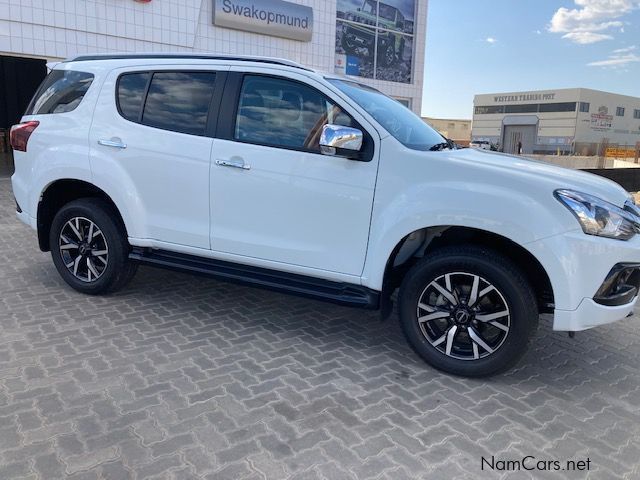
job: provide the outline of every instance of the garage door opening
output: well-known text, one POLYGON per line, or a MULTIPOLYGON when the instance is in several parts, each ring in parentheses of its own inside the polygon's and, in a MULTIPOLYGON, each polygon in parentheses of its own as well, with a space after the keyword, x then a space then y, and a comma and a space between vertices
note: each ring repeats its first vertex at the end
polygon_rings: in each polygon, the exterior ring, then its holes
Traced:
POLYGON ((502 143, 503 147, 502 152, 510 154, 530 154, 534 153, 537 140, 537 135, 539 120, 537 116, 533 115, 514 115, 503 118, 502 135, 502 143))
POLYGON ((9 130, 12 125, 18 123, 35 92, 47 73, 46 60, 29 58, 6 56, 0 56, 0 176, 11 175, 14 169, 13 159, 9 143, 9 130))

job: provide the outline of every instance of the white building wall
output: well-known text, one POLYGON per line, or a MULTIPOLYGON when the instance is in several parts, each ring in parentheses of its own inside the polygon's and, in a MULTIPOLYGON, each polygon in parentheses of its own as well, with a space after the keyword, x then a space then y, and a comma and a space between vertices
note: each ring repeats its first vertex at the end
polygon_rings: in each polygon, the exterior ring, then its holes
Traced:
MULTIPOLYGON (((41 57, 53 60, 66 58, 80 54, 110 52, 151 52, 172 51, 203 52, 284 57, 322 71, 333 72, 335 63, 336 0, 289 0, 314 8, 313 38, 311 42, 303 42, 213 26, 213 0, 153 0, 149 3, 139 3, 132 0, 0 0, 0 54, 41 57)), ((428 0, 417 0, 412 84, 407 84, 358 78, 361 82, 369 84, 394 97, 409 99, 413 109, 418 112, 421 108, 428 0)))
POLYGON ((640 118, 634 118, 634 111, 640 111, 640 98, 620 95, 586 89, 580 89, 580 101, 590 103, 590 111, 586 113, 579 113, 578 118, 576 138, 581 142, 599 143, 606 139, 609 143, 614 144, 635 146, 636 142, 640 142, 640 118), (617 106, 625 108, 624 116, 620 117, 616 115, 617 106), (609 118, 611 119, 611 128, 607 127, 609 118))

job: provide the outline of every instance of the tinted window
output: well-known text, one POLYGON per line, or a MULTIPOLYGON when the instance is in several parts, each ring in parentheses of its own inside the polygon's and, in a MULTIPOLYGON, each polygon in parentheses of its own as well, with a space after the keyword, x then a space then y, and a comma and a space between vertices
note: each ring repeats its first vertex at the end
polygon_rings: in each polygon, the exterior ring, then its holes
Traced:
POLYGON ((623 107, 617 107, 616 110, 616 116, 624 117, 625 113, 625 108, 623 107))
POLYGON ((123 117, 131 121, 138 122, 140 118, 141 109, 148 80, 150 73, 145 72, 122 75, 118 82, 118 106, 123 117))
POLYGON ((505 106, 478 106, 476 107, 475 108, 475 114, 497 114, 504 113, 505 106))
POLYGON ((580 112, 584 113, 588 113, 590 110, 590 103, 584 102, 580 102, 580 112))
POLYGON ((640 119, 640 109, 636 109, 638 110, 634 110, 634 118, 636 119, 640 119))
POLYGON ((538 111, 538 104, 523 104, 521 105, 509 105, 505 106, 505 113, 533 113, 538 111))
POLYGON ((214 89, 215 79, 215 74, 208 72, 160 72, 154 74, 148 92, 142 119, 142 124, 162 129, 196 135, 204 135, 208 112, 214 89))
POLYGON ((345 113, 337 106, 330 102, 319 92, 302 84, 281 79, 253 76, 246 76, 242 87, 235 128, 235 139, 244 142, 303 150, 319 151, 319 139, 323 125, 330 124, 349 126, 356 126, 350 116, 345 113))
POLYGON ((26 111, 25 115, 34 115, 60 113, 70 112, 76 108, 80 103, 91 84, 94 76, 88 73, 66 70, 53 70, 46 78, 38 90, 26 111))
POLYGON ((568 102, 566 103, 562 103, 540 104, 539 112, 576 112, 576 102, 568 102))

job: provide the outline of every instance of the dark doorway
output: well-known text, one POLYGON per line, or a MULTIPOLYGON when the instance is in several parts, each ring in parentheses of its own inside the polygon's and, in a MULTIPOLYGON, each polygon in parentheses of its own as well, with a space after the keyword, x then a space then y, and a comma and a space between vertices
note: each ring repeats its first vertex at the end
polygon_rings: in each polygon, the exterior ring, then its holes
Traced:
POLYGON ((13 124, 18 123, 35 92, 47 73, 46 60, 6 56, 0 56, 0 175, 7 175, 13 172, 13 161, 9 145, 9 129, 13 124))

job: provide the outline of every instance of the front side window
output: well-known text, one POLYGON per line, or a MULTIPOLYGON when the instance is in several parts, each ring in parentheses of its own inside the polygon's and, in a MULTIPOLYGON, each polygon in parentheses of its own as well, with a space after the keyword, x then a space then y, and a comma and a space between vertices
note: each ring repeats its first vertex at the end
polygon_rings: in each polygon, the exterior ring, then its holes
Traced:
POLYGON ((329 124, 348 126, 356 126, 352 118, 339 107, 328 100, 318 91, 303 84, 283 79, 249 75, 244 78, 237 112, 234 136, 235 140, 248 143, 314 152, 320 152, 319 140, 324 125, 329 124))
POLYGON ((39 88, 24 115, 35 115, 64 113, 73 111, 79 105, 90 86, 95 75, 89 73, 67 70, 53 70, 46 78, 39 88))
POLYGON ((161 129, 195 135, 205 135, 207 117, 215 86, 215 72, 157 72, 153 75, 146 98, 141 123, 145 125, 161 129))

